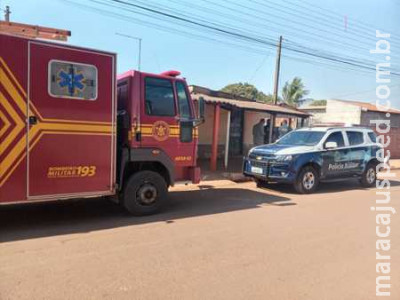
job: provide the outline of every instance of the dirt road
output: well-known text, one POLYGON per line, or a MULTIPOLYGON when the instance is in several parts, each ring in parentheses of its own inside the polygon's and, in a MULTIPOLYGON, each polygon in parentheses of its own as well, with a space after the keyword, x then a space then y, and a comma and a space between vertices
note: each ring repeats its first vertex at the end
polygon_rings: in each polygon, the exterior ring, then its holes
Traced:
MULTIPOLYGON (((307 299, 360 300, 375 299, 376 253, 375 214, 370 207, 375 205, 375 189, 361 189, 357 181, 323 185, 316 194, 308 196, 298 195, 284 187, 276 187, 269 189, 256 189, 254 183, 237 184, 227 181, 216 184, 212 182, 189 188, 176 188, 171 194, 171 203, 165 212, 155 216, 138 218, 129 217, 115 205, 104 200, 74 201, 18 206, 0 207, 0 299, 263 299, 292 300, 307 299)), ((398 212, 391 219, 391 297, 386 299, 400 299, 400 217, 398 212)), ((391 190, 392 206, 400 213, 400 181, 393 180, 391 190)))

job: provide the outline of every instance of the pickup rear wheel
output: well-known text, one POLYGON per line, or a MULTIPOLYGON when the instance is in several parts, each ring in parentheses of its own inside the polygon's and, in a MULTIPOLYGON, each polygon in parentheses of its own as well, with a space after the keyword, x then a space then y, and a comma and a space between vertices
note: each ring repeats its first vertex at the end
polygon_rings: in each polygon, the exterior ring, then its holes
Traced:
POLYGON ((377 178, 377 174, 376 170, 377 164, 373 163, 369 163, 366 168, 366 169, 362 175, 360 181, 362 186, 365 187, 371 187, 375 185, 376 183, 377 178))
POLYGON ((122 205, 128 212, 134 215, 149 215, 158 212, 167 200, 168 192, 167 185, 163 177, 158 173, 151 171, 140 171, 130 176, 125 186, 122 199, 122 205))
POLYGON ((308 194, 313 193, 316 189, 319 183, 319 176, 318 172, 314 168, 310 166, 305 166, 300 172, 294 184, 295 190, 299 193, 304 194, 308 194))

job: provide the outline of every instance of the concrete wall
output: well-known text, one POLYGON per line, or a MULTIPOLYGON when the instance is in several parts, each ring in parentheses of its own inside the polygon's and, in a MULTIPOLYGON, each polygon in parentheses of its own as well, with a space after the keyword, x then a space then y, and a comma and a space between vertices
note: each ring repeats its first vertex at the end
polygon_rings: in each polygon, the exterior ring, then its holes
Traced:
POLYGON ((316 124, 325 122, 326 109, 324 108, 320 108, 322 109, 307 109, 307 112, 313 115, 310 118, 311 125, 312 124, 316 124))
POLYGON ((258 123, 261 118, 270 118, 270 115, 266 113, 257 112, 251 111, 245 111, 244 116, 243 142, 244 154, 247 154, 248 150, 253 147, 253 139, 252 130, 254 125, 258 123))
POLYGON ((361 108, 358 106, 347 104, 342 101, 329 100, 327 101, 326 114, 322 118, 323 122, 342 122, 352 124, 359 125, 361 121, 361 108))

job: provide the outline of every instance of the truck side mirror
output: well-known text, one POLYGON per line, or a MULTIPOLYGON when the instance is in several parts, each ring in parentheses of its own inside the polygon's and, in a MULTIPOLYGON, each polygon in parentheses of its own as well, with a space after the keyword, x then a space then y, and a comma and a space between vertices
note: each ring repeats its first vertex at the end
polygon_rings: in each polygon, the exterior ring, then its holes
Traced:
POLYGON ((198 117, 194 122, 194 126, 196 127, 200 125, 205 122, 205 101, 203 97, 199 97, 198 102, 198 117))
POLYGON ((193 140, 193 132, 194 122, 192 121, 180 121, 180 141, 183 142, 187 142, 185 143, 192 142, 193 140))
POLYGON ((200 97, 199 100, 199 117, 200 119, 204 119, 205 117, 205 101, 203 97, 200 97))

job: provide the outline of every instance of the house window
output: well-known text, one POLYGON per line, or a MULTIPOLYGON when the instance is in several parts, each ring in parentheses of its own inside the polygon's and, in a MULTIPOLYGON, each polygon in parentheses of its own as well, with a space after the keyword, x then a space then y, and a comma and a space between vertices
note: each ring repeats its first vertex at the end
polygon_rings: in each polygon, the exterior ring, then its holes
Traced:
POLYGON ((97 67, 91 65, 62 61, 52 60, 49 64, 49 93, 52 97, 61 98, 65 98, 83 100, 97 100, 97 67))

